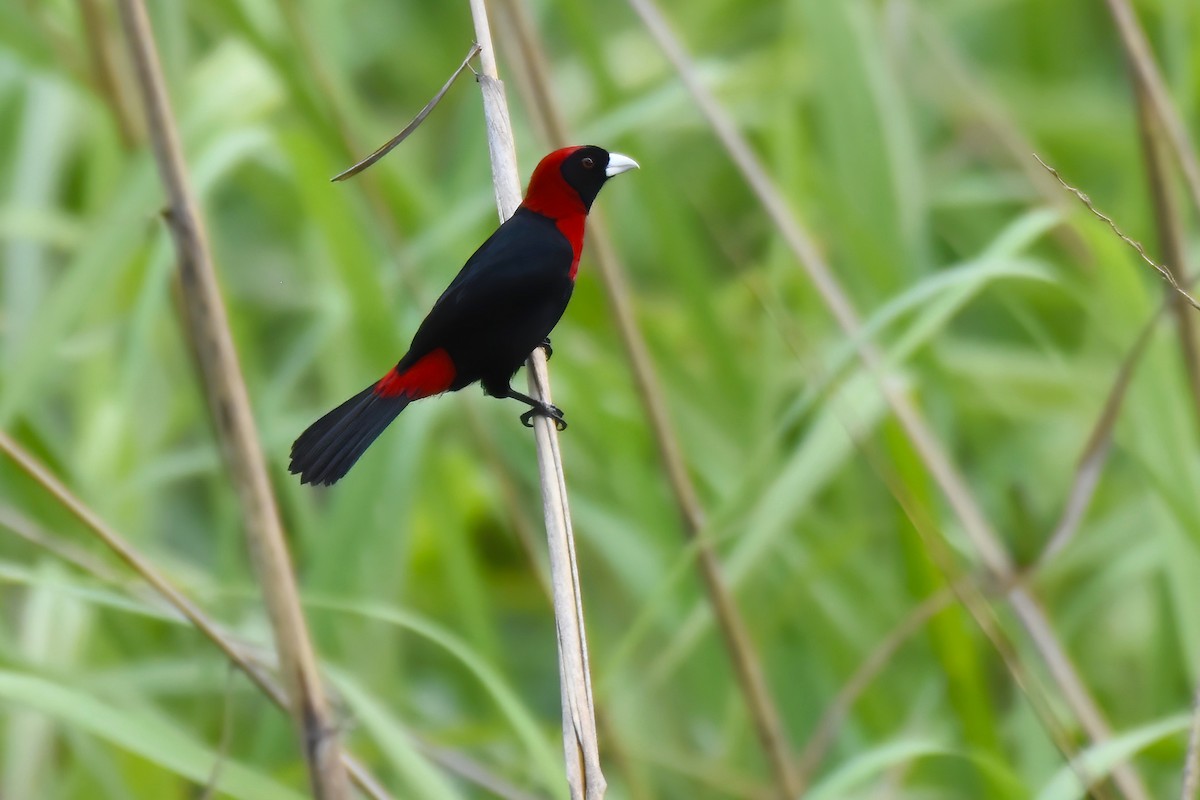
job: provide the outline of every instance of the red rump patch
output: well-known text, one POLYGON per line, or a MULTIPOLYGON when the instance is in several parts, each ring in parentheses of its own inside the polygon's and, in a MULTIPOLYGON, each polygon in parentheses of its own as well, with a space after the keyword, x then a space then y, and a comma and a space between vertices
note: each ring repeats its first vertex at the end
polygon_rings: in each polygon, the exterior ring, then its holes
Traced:
POLYGON ((414 400, 438 394, 447 391, 452 384, 456 374, 456 368, 446 350, 439 348, 428 353, 401 374, 394 368, 375 385, 374 393, 382 397, 393 397, 404 395, 414 400))

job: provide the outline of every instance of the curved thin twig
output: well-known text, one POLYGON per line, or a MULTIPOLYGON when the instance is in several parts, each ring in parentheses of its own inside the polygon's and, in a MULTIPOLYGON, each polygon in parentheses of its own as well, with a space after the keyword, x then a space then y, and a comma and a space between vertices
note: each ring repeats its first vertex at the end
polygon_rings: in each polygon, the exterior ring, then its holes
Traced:
POLYGON ((1115 234, 1138 253, 1142 260, 1158 272, 1161 277, 1193 307, 1200 311, 1200 303, 1179 284, 1172 270, 1160 264, 1150 257, 1141 243, 1129 237, 1118 227, 1113 219, 1097 209, 1088 195, 1067 182, 1056 169, 1048 164, 1034 152, 1033 157, 1052 175, 1056 178, 1063 187, 1072 193, 1097 217, 1107 224, 1115 234))
POLYGON ((423 107, 409 124, 391 139, 368 156, 347 169, 331 178, 331 182, 339 182, 354 176, 373 165, 415 131, 443 98, 458 77, 480 51, 480 46, 474 42, 462 62, 428 103, 423 107))

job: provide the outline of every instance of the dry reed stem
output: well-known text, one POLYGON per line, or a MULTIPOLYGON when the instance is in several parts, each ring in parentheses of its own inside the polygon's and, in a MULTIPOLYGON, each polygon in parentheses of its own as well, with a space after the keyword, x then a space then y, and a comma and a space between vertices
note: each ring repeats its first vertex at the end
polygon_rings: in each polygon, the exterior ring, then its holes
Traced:
POLYGON ((1036 562, 1038 569, 1068 546, 1077 531, 1092 500, 1111 446, 1113 432, 1130 382, 1166 306, 1162 306, 1144 325, 1133 345, 1123 358, 1116 377, 1107 395, 1100 415, 1089 436, 1079 460, 1061 516, 1036 562))
MULTIPOLYGON (((697 566, 760 744, 771 767, 780 797, 796 797, 800 786, 786 733, 747 628, 721 572, 721 565, 710 542, 703 534, 706 519, 670 417, 649 349, 636 321, 627 274, 601 216, 592 213, 590 237, 595 260, 654 438, 682 520, 686 540, 695 546, 697 566)), ((552 146, 564 146, 571 140, 547 77, 550 71, 541 42, 522 2, 506 2, 518 41, 513 53, 526 61, 522 71, 528 84, 530 110, 552 146)))
MULTIPOLYGON (((101 581, 122 588, 125 579, 114 570, 87 550, 76 546, 69 542, 61 541, 15 508, 5 505, 0 507, 0 527, 5 528, 28 543, 89 574, 101 581)), ((0 439, 0 452, 5 451, 6 439, 0 439)))
MULTIPOLYGON (((986 85, 974 75, 962 56, 947 39, 945 33, 933 21, 930 14, 919 8, 913 8, 917 31, 923 49, 935 63, 938 77, 948 79, 956 88, 963 104, 974 111, 983 131, 990 136, 1022 173, 1040 196, 1054 208, 1065 212, 1070 202, 1061 192, 1053 179, 1042 170, 1028 161, 1028 155, 1033 148, 1031 140, 1019 129, 1005 105, 999 101, 986 85)), ((1092 253, 1090 245, 1074 228, 1066 224, 1057 225, 1053 234, 1075 259, 1083 265, 1091 261, 1092 253)))
POLYGON ((84 31, 88 47, 88 61, 91 68, 90 78, 94 81, 99 91, 106 99, 113 113, 122 145, 129 149, 138 142, 139 134, 138 128, 130 113, 129 104, 116 73, 109 27, 105 9, 98 0, 81 0, 80 5, 84 31))
POLYGON ((540 796, 515 786, 506 779, 496 774, 482 764, 455 750, 436 745, 413 736, 413 741, 417 749, 433 762, 442 767, 446 772, 457 776, 481 788, 491 795, 504 800, 545 800, 540 796))
MULTIPOLYGON (((1077 531, 1095 494, 1101 472, 1110 451, 1113 431, 1130 382, 1156 326, 1166 308, 1164 303, 1146 323, 1132 346, 1123 358, 1117 375, 1106 396, 1102 411, 1085 445, 1061 516, 1045 546, 1033 563, 1018 579, 1025 583, 1069 544, 1077 531)), ((956 596, 949 587, 924 600, 893 628, 860 665, 823 712, 801 755, 799 768, 802 784, 808 785, 853 704, 883 669, 890 658, 901 645, 956 596)), ((1200 726, 1200 715, 1193 724, 1200 726)))
POLYGON ((1136 83, 1143 87, 1155 115, 1162 125, 1168 141, 1182 170, 1187 188, 1196 210, 1200 212, 1200 166, 1187 129, 1173 102, 1165 82, 1152 54, 1149 43, 1128 0, 1107 0, 1107 4, 1123 44, 1128 61, 1138 79, 1136 83))
MULTIPOLYGON (((566 485, 556 426, 545 416, 538 415, 533 418, 550 561, 558 647, 566 776, 573 800, 601 800, 607 787, 601 770, 582 606, 582 595, 577 569, 566 485)), ((487 14, 483 0, 469 0, 482 62, 478 78, 482 91, 494 189, 501 220, 511 217, 522 200, 511 123, 503 88, 498 73, 487 14)), ((532 353, 526 366, 531 395, 545 402, 551 402, 545 354, 539 347, 532 353)))
MULTIPOLYGON (((1043 728, 1089 795, 1100 800, 1109 796, 1103 785, 1092 780, 1072 740, 1072 734, 1058 718, 1056 708, 1036 675, 1024 665, 1019 654, 1000 624, 984 590, 973 576, 958 572, 955 555, 924 507, 918 505, 886 461, 866 443, 856 441, 859 448, 888 489, 922 540, 931 559, 946 578, 949 589, 974 620, 1002 660, 1016 687, 1026 698, 1043 728)), ((1015 608, 1019 597, 1028 602, 1034 602, 1024 586, 1024 574, 1014 571, 1002 580, 992 576, 995 591, 1001 595, 1006 594, 1015 608)), ((1051 659, 1048 665, 1053 676, 1057 661, 1051 659)), ((1030 634, 1034 636, 1039 629, 1034 628, 1030 634)), ((1064 656, 1061 662, 1070 665, 1064 656)))
POLYGON ((1094 215, 1107 224, 1115 234, 1138 253, 1142 260, 1158 272, 1160 276, 1194 308, 1200 311, 1200 305, 1179 283, 1171 270, 1157 262, 1148 255, 1142 244, 1125 234, 1116 224, 1114 220, 1097 209, 1088 195, 1067 182, 1054 167, 1049 165, 1034 152, 1033 157, 1049 172, 1056 178, 1063 187, 1075 195, 1089 210, 1094 215))
POLYGON ((806 790, 854 703, 879 674, 903 644, 918 632, 930 620, 953 603, 957 596, 948 588, 944 588, 925 599, 906 615, 873 649, 827 705, 812 732, 801 754, 797 769, 802 793, 806 790))
MULTIPOLYGON (((1173 188, 1173 178, 1166 164, 1164 140, 1171 131, 1175 134, 1186 176, 1189 182, 1200 177, 1195 171, 1194 151, 1178 137, 1186 134, 1179 119, 1170 117, 1175 106, 1155 102, 1151 60, 1147 46, 1144 60, 1135 50, 1131 38, 1124 30, 1122 35, 1138 108, 1139 135, 1145 160, 1161 257, 1169 265, 1173 265, 1172 277, 1185 283, 1190 283, 1186 260, 1185 236, 1173 188)), ((1193 410, 1200 418, 1200 352, 1195 321, 1178 294, 1171 294, 1170 305, 1175 314, 1181 353, 1192 397, 1193 410)), ((1196 796, 1200 756, 1200 686, 1193 701, 1192 720, 1183 768, 1181 796, 1186 799, 1196 796)), ((1188 185, 1198 192, 1193 198, 1200 204, 1200 182, 1188 185)), ((1131 20, 1133 13, 1124 6, 1131 20)))
POLYGON ((1184 766, 1183 776, 1180 796, 1182 800, 1196 800, 1200 795, 1200 687, 1193 696, 1193 709, 1184 766))
POLYGON ((148 16, 141 0, 121 0, 119 7, 147 120, 147 128, 168 200, 166 219, 176 246, 186 333, 201 371, 217 435, 241 505, 246 537, 272 626, 288 704, 308 768, 311 787, 318 800, 343 800, 349 795, 337 735, 317 669, 317 663, 302 612, 281 523, 259 445, 248 395, 241 373, 200 212, 192 194, 148 16))
POLYGON ((223 695, 221 731, 216 750, 217 757, 214 762, 207 781, 198 800, 213 800, 216 796, 221 773, 228 758, 233 734, 234 701, 233 696, 235 671, 233 664, 229 662, 226 669, 226 683, 223 695))
MULTIPOLYGON (((701 81, 687 54, 652 0, 628 0, 675 69, 713 131, 809 277, 828 309, 855 346, 858 354, 926 468, 930 472, 992 578, 1002 584, 1011 583, 1013 562, 964 480, 914 404, 895 382, 889 380, 883 355, 863 332, 859 315, 808 234, 732 120, 701 81)), ((1044 611, 1024 587, 1017 586, 1009 595, 1014 611, 1048 667, 1055 682, 1090 739, 1097 744, 1111 739, 1111 730, 1052 629, 1044 611)), ((1139 775, 1127 762, 1114 767, 1114 776, 1123 793, 1136 800, 1148 797, 1139 775)))
MULTIPOLYGON (((230 662, 239 669, 274 703, 285 712, 288 708, 288 698, 278 683, 226 632, 147 558, 101 518, 31 455, 5 433, 0 432, 0 451, 6 455, 27 475, 44 489, 64 508, 90 531, 115 555, 128 566, 162 599, 223 653, 230 662)), ((362 764, 343 751, 341 757, 347 771, 363 793, 375 800, 391 800, 390 796, 362 764)), ((97 570, 93 559, 69 559, 83 570, 104 579, 112 578, 106 569, 97 570)), ((49 546, 44 535, 37 543, 57 554, 70 551, 61 545, 49 546)), ((0 525, 12 521, 0 519, 0 525)))
MULTIPOLYGON (((1156 115, 1145 86, 1135 73, 1131 75, 1138 112, 1139 134, 1154 211, 1154 217, 1160 257, 1176 283, 1189 284, 1184 230, 1181 225, 1173 178, 1167 166, 1162 122, 1156 115)), ((1195 319, 1184 303, 1179 293, 1170 295, 1171 307, 1177 322, 1176 331, 1180 341, 1180 350, 1191 393, 1194 412, 1200 420, 1200 354, 1197 347, 1195 319)))
MULTIPOLYGON (((282 711, 287 712, 287 699, 281 687, 248 651, 204 612, 123 537, 100 520, 99 516, 66 488, 26 451, 0 431, 0 449, 93 533, 150 586, 153 598, 163 600, 220 650, 233 666, 241 670, 264 695, 282 711)), ((90 555, 42 531, 15 511, 0 505, 0 525, 106 583, 121 584, 121 578, 90 555)), ((498 796, 512 800, 530 800, 535 797, 490 772, 486 767, 455 751, 433 745, 414 735, 413 739, 417 748, 445 770, 498 796)), ((361 762, 343 750, 342 760, 351 779, 364 795, 374 800, 392 800, 389 793, 361 762)), ((127 592, 133 587, 122 586, 127 592)))

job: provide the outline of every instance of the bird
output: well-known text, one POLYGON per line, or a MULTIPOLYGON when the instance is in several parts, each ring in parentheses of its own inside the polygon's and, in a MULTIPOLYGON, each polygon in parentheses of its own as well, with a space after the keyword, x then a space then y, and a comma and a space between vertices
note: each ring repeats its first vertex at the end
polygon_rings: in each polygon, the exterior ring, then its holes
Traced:
POLYGON ((299 475, 301 484, 330 485, 343 478, 374 440, 412 402, 480 383, 487 396, 515 399, 531 407, 519 419, 530 428, 534 414, 549 417, 561 431, 567 426, 561 409, 512 389, 511 380, 535 348, 542 347, 551 355, 549 335, 562 316, 572 295, 583 244, 586 216, 606 180, 640 166, 632 158, 591 144, 561 148, 545 156, 533 171, 523 201, 514 213, 474 252, 420 324, 405 355, 385 375, 317 420, 296 439, 290 451, 289 472, 299 475))

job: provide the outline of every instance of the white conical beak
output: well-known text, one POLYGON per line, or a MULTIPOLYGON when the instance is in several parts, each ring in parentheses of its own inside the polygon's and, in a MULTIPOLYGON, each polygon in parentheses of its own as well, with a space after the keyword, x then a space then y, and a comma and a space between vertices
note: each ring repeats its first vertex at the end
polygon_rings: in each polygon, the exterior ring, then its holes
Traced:
POLYGON ((605 171, 606 177, 610 178, 630 170, 639 168, 639 164, 630 157, 617 153, 610 153, 607 167, 605 171))

